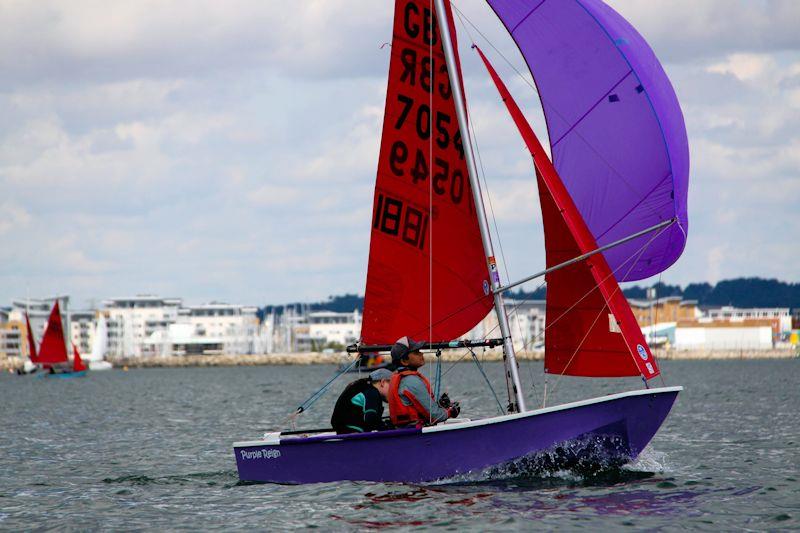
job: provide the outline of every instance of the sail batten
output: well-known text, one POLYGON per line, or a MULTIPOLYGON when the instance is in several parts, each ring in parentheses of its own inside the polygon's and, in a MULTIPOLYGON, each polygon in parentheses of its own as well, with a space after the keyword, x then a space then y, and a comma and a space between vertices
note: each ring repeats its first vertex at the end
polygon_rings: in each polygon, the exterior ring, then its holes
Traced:
MULTIPOLYGON (((492 300, 485 257, 456 114, 455 105, 434 7, 432 0, 396 0, 387 95, 371 222, 371 236, 361 340, 370 344, 389 343, 407 334, 429 342, 455 339, 472 329, 491 310, 492 300)), ((448 20, 453 35, 452 16, 448 20)))

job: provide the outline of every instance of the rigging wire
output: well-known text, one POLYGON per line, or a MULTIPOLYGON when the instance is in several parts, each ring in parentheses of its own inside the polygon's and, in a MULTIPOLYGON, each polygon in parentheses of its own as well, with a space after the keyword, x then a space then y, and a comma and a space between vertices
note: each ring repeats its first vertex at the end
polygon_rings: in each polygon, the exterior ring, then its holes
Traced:
POLYGON ((471 348, 469 348, 469 352, 470 352, 475 363, 478 369, 483 377, 491 392, 498 406, 499 411, 501 415, 504 414, 504 410, 502 404, 499 399, 488 377, 485 372, 481 363, 477 356, 471 348))
MULTIPOLYGON (((430 222, 428 260, 429 258, 429 280, 428 284, 429 294, 429 316, 428 341, 432 342, 433 314, 433 228, 434 224, 433 211, 433 180, 431 176, 428 180, 429 190, 429 194, 428 217, 430 222)), ((429 131, 433 131, 433 122, 434 112, 433 97, 434 91, 430 90, 429 97, 429 131)), ((433 135, 429 135, 428 169, 433 169, 433 135)), ((428 398, 428 403, 429 423, 432 423, 432 402, 437 401, 438 395, 433 398, 428 398)), ((430 17, 429 22, 429 34, 434 36, 434 19, 437 17, 430 17)), ((429 39, 428 48, 429 58, 433 58, 433 39, 429 39)), ((434 61, 430 61, 429 70, 430 80, 434 79, 434 61)), ((436 380, 436 388, 440 386, 439 382, 440 378, 436 380)), ((428 369, 429 375, 431 370, 429 360, 429 367, 428 369)))
MULTIPOLYGON (((511 279, 508 267, 508 262, 505 255, 496 215, 493 206, 492 195, 489 187, 478 141, 476 129, 470 111, 469 99, 467 97, 467 88, 463 85, 465 108, 468 119, 468 127, 471 132, 472 142, 478 163, 480 178, 482 182, 482 188, 486 190, 486 195, 495 235, 497 241, 506 281, 510 283, 511 279)), ((475 44, 475 40, 467 25, 465 24, 460 11, 456 7, 456 13, 462 26, 474 48, 475 44)), ((524 344, 524 338, 520 321, 516 309, 511 313, 515 317, 514 321, 517 327, 519 338, 524 344)), ((531 385, 535 393, 535 381, 531 378, 531 385)), ((513 337, 511 340, 513 346, 513 337)))
POLYGON ((342 369, 320 388, 315 392, 294 411, 281 421, 280 425, 283 426, 288 421, 291 423, 294 430, 294 422, 297 416, 309 409, 315 402, 319 400, 334 382, 343 375, 353 368, 360 359, 360 357, 355 357, 351 363, 342 369))
MULTIPOLYGON (((554 393, 561 379, 577 354, 597 321, 608 306, 608 300, 604 305, 589 328, 567 363, 563 368, 562 372, 558 375, 550 393, 554 393)), ((666 228, 665 226, 657 233, 634 254, 632 255, 615 270, 618 270, 631 259, 636 255, 636 259, 631 264, 623 279, 629 275, 638 260, 652 243, 666 228)), ((618 285, 611 297, 615 296, 620 289, 618 285)), ((603 281, 603 282, 615 274, 612 271, 603 281)), ((631 357, 635 360, 635 356, 631 353, 631 357)), ((595 288, 599 288, 600 284, 597 284, 595 288)))

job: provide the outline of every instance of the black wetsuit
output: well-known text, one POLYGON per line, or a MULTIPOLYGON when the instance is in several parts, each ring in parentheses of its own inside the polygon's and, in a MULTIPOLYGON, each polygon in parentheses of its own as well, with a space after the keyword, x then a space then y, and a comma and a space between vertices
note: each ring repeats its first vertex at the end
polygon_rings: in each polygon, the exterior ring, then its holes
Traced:
POLYGON ((383 400, 379 392, 366 377, 349 383, 336 402, 331 419, 331 425, 338 434, 373 431, 387 429, 382 419, 383 415, 383 400))

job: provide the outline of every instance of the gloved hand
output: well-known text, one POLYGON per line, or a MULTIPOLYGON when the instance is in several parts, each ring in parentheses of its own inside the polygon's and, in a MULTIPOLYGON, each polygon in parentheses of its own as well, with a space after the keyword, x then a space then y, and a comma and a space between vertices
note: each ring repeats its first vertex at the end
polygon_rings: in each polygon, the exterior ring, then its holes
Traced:
POLYGON ((448 409, 448 418, 455 418, 459 416, 460 412, 460 406, 459 402, 453 402, 448 409))
POLYGON ((438 401, 438 405, 443 408, 446 409, 450 407, 451 405, 451 401, 447 393, 443 393, 440 397, 438 401))

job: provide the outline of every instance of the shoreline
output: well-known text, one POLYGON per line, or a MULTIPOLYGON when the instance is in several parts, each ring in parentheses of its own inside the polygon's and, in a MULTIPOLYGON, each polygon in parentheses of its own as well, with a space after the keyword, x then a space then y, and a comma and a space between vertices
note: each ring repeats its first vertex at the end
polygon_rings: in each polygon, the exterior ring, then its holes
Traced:
MULTIPOLYGON (((306 353, 257 354, 245 355, 189 355, 162 357, 116 357, 107 359, 113 364, 115 369, 128 368, 176 368, 253 366, 341 364, 352 360, 347 353, 325 353, 311 352, 306 353)), ((657 360, 754 360, 791 359, 800 357, 795 349, 753 350, 655 350, 654 354, 657 360)), ((471 361, 469 352, 456 351, 442 353, 442 360, 446 362, 471 361)), ((495 362, 502 361, 502 352, 498 350, 489 350, 475 353, 482 362, 495 362)), ((519 361, 539 361, 544 359, 544 351, 525 351, 516 353, 519 361)), ((13 371, 23 366, 23 358, 8 358, 0 362, 0 370, 13 371)))

